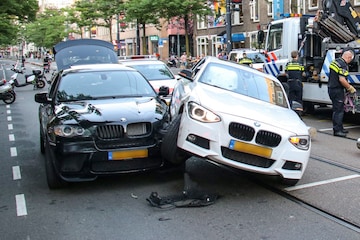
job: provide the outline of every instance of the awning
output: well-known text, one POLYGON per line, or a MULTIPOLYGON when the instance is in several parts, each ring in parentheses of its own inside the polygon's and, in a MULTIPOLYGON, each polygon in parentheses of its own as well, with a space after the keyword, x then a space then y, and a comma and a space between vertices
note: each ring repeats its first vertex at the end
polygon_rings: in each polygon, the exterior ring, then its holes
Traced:
MULTIPOLYGON (((245 41, 245 34, 243 33, 233 33, 232 36, 232 42, 238 42, 245 41)), ((227 36, 226 33, 225 33, 222 38, 224 44, 225 42, 226 44, 227 38, 226 40, 227 36)))

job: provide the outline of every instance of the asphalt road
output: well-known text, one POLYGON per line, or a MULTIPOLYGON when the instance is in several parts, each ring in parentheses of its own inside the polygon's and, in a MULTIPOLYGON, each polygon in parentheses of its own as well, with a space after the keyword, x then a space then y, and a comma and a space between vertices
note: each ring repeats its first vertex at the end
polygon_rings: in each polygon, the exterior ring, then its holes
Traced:
MULTIPOLYGON (((250 174, 217 166, 195 157, 187 161, 186 171, 191 177, 191 181, 185 180, 183 171, 179 169, 167 169, 144 173, 101 178, 93 182, 78 183, 57 191, 52 191, 47 188, 45 176, 43 157, 40 152, 39 139, 39 127, 37 119, 37 105, 33 100, 34 93, 44 90, 33 90, 32 85, 16 89, 17 99, 13 105, 0 104, 0 148, 2 153, 0 159, 0 239, 68 239, 182 239, 250 239, 360 239, 360 194, 358 189, 360 182, 360 150, 355 147, 355 139, 360 136, 359 116, 347 115, 345 119, 345 126, 350 131, 349 138, 340 138, 331 136, 331 111, 327 108, 318 108, 313 115, 304 116, 304 121, 310 126, 316 127, 318 131, 312 142, 312 152, 310 162, 302 180, 293 188, 280 185, 277 178, 250 174), (176 208, 165 210, 151 207, 146 200, 154 190, 161 196, 180 195, 184 189, 196 192, 216 193, 221 197, 212 205, 199 208, 176 208)), ((27 64, 25 68, 29 71, 38 66, 27 64)), ((5 70, 9 74, 8 68, 9 64, 5 64, 5 70)))

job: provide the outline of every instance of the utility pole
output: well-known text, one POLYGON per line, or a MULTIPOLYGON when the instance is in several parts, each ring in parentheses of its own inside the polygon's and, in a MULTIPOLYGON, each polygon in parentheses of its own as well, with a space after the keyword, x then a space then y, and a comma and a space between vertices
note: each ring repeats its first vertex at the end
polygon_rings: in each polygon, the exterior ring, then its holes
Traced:
POLYGON ((117 55, 120 56, 120 50, 121 46, 120 41, 120 34, 119 19, 119 12, 116 17, 117 27, 117 55))
POLYGON ((226 37, 227 35, 226 39, 227 49, 227 54, 229 54, 232 49, 232 40, 231 23, 231 0, 226 0, 226 37))
POLYGON ((138 20, 136 22, 136 55, 140 55, 140 32, 138 20))

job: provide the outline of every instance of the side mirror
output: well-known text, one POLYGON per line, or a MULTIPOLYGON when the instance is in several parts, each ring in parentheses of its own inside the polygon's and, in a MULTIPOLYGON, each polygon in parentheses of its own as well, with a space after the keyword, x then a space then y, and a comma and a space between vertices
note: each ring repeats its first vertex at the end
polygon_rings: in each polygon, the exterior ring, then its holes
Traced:
POLYGON ((165 86, 161 86, 159 89, 159 94, 158 92, 159 96, 165 96, 169 95, 170 92, 169 87, 165 86))
POLYGON ((35 102, 45 104, 52 102, 47 97, 47 92, 43 92, 35 94, 34 98, 35 102))
POLYGON ((192 78, 192 71, 189 69, 184 69, 180 71, 179 74, 180 76, 191 80, 192 78))

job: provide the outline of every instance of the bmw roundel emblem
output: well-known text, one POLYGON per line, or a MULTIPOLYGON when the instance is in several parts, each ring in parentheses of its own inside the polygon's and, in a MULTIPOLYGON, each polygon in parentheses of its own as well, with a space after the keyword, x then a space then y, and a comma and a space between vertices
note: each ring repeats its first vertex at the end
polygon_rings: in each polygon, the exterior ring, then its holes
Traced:
POLYGON ((125 118, 121 118, 120 121, 122 122, 126 122, 128 120, 125 118))
POLYGON ((254 126, 256 127, 260 127, 262 125, 258 122, 254 122, 254 126))

